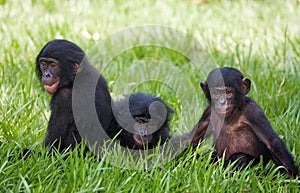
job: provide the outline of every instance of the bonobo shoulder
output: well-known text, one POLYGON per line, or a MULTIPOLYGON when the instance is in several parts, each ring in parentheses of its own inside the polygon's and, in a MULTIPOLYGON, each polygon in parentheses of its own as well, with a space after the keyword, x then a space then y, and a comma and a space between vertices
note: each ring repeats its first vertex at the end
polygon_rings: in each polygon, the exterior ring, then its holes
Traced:
POLYGON ((252 115, 256 116, 257 117, 261 117, 259 116, 265 117, 265 114, 263 110, 256 101, 255 101, 248 97, 245 97, 245 103, 244 114, 247 114, 248 117, 252 115))

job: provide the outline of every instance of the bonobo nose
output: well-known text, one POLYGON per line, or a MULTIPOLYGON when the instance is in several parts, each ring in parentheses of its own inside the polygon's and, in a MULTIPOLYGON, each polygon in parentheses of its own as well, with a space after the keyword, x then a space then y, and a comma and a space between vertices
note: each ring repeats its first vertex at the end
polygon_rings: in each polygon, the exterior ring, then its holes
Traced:
POLYGON ((144 127, 140 129, 139 133, 141 136, 145 136, 148 135, 148 131, 146 130, 149 128, 146 127, 144 127))
POLYGON ((143 135, 139 137, 143 140, 141 141, 149 141, 150 137, 151 136, 145 135, 143 135))
POLYGON ((220 97, 219 99, 219 103, 223 105, 224 105, 226 101, 224 97, 220 97))
POLYGON ((52 74, 50 72, 46 71, 45 70, 44 77, 47 78, 52 78, 52 74))

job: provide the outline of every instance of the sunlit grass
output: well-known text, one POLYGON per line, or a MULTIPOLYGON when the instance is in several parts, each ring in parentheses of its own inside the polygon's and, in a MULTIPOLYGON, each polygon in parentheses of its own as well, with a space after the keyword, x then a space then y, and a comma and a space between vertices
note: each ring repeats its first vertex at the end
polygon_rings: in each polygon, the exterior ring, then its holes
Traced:
MULTIPOLYGON (((299 192, 299 183, 298 179, 289 179, 279 174, 277 169, 272 162, 265 167, 261 165, 236 172, 230 167, 222 169, 222 159, 216 164, 211 163, 211 139, 202 144, 196 152, 188 151, 176 159, 168 158, 162 165, 160 159, 152 164, 156 167, 143 168, 139 170, 129 169, 125 165, 145 166, 145 160, 133 160, 129 157, 124 157, 124 152, 117 148, 110 152, 104 152, 100 159, 92 155, 82 157, 82 147, 63 155, 56 153, 46 156, 48 151, 41 146, 50 114, 49 102, 51 97, 42 88, 34 72, 34 61, 37 54, 45 43, 55 38, 64 38, 74 42, 84 49, 92 62, 105 77, 114 96, 131 92, 141 91, 162 97, 176 111, 171 124, 171 133, 176 135, 192 129, 207 104, 199 85, 200 81, 205 80, 208 71, 217 66, 229 66, 238 68, 253 82, 249 96, 258 102, 264 110, 273 127, 283 140, 299 166, 300 132, 299 128, 300 120, 300 87, 299 83, 300 73, 300 50, 299 1, 204 1, 180 0, 152 1, 33 1, 25 1, 0 1, 0 174, 0 192, 299 192), (145 24, 155 24, 167 26, 183 31, 190 39, 196 39, 213 62, 209 68, 205 68, 198 64, 192 64, 188 58, 171 49, 152 46, 135 47, 119 53, 105 66, 101 65, 103 53, 97 53, 96 47, 104 39, 122 29, 145 24), (26 147, 41 153, 33 154, 26 160, 17 159, 21 149, 26 147), (120 86, 122 81, 128 83, 126 89, 120 86), (156 78, 142 82, 148 75, 156 78), (111 164, 111 160, 118 164, 122 167, 111 164)), ((124 45, 126 42, 116 42, 113 46, 124 45)))

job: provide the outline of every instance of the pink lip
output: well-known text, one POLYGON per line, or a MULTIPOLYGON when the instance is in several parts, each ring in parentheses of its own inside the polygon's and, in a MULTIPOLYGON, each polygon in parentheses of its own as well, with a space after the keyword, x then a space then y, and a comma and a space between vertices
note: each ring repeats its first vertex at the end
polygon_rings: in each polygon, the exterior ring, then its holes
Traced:
POLYGON ((136 141, 139 146, 142 146, 146 144, 146 142, 142 141, 140 137, 138 136, 140 135, 134 134, 133 137, 135 141, 136 141))
POLYGON ((58 85, 60 81, 59 81, 55 82, 55 83, 51 85, 46 85, 45 83, 44 88, 48 93, 53 94, 55 93, 58 87, 58 85))
POLYGON ((216 109, 218 113, 218 114, 223 115, 225 115, 229 113, 231 109, 230 108, 226 108, 225 110, 216 109))

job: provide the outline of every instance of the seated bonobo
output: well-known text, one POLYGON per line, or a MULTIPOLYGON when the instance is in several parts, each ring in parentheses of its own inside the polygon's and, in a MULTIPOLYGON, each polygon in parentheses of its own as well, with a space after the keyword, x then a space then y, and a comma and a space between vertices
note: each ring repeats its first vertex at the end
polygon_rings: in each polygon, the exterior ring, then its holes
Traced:
POLYGON ((206 82, 201 82, 201 87, 205 95, 209 102, 209 106, 207 107, 199 121, 190 134, 193 146, 196 147, 200 141, 211 134, 215 136, 215 151, 217 158, 221 158, 225 155, 225 166, 232 162, 236 161, 236 165, 243 167, 253 161, 253 164, 259 163, 261 155, 265 164, 272 159, 277 166, 284 166, 285 170, 281 171, 291 176, 298 176, 298 170, 289 151, 287 149, 282 141, 273 129, 266 116, 260 106, 246 95, 250 90, 251 81, 243 76, 241 72, 233 68, 224 67, 215 69, 209 73, 206 82))

